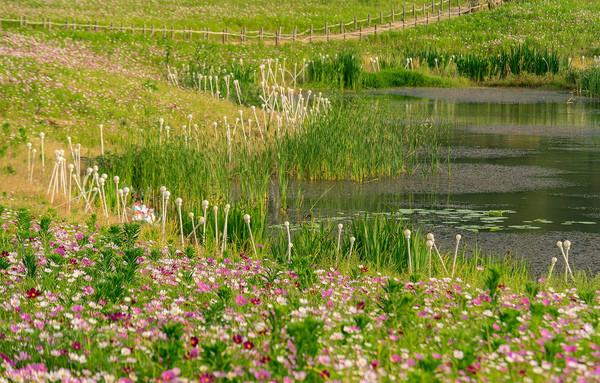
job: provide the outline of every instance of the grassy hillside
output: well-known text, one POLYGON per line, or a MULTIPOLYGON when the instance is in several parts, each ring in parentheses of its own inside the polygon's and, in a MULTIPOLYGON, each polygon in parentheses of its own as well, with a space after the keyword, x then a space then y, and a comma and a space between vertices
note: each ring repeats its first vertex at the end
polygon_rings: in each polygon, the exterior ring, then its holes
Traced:
MULTIPOLYGON (((313 25, 321 28, 325 23, 336 24, 341 21, 348 22, 355 16, 360 19, 366 18, 370 14, 374 19, 379 17, 379 12, 390 13, 392 9, 401 10, 403 2, 390 0, 331 0, 327 1, 317 0, 298 1, 288 0, 276 2, 269 0, 258 0, 250 2, 237 0, 229 1, 158 0, 150 1, 141 0, 125 1, 112 0, 99 2, 91 0, 73 2, 68 0, 48 1, 39 1, 1 0, 0 6, 4 15, 13 17, 26 16, 33 19, 49 18, 53 20, 72 20, 81 22, 96 21, 107 24, 148 25, 198 28, 209 28, 213 30, 221 30, 226 27, 237 30, 242 26, 252 30, 257 30, 261 27, 271 31, 281 27, 291 30, 295 27, 306 29, 313 25)), ((410 0, 406 6, 429 4, 430 0, 410 0)))

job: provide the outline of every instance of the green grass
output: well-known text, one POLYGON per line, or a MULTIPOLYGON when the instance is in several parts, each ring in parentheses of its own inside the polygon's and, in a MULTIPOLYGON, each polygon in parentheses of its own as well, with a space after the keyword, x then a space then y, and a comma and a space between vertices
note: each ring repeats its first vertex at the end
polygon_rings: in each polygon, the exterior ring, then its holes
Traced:
MULTIPOLYGON (((323 27, 325 23, 337 24, 341 21, 348 22, 355 16, 359 19, 366 19, 370 13, 374 23, 381 11, 387 15, 395 8, 397 13, 401 11, 402 2, 387 0, 353 0, 349 1, 335 0, 326 1, 312 0, 298 2, 289 0, 278 2, 267 0, 258 0, 250 3, 238 0, 230 1, 209 0, 200 2, 188 0, 181 1, 171 0, 148 1, 136 0, 126 2, 114 0, 100 2, 88 0, 75 2, 63 0, 49 2, 2 0, 0 4, 4 16, 17 17, 24 15, 32 19, 48 18, 60 21, 68 20, 82 22, 96 21, 105 24, 142 26, 143 24, 181 28, 208 28, 219 31, 227 27, 231 30, 239 30, 240 26, 256 31, 262 26, 267 31, 273 32, 280 27, 287 29, 288 33, 295 27, 306 29, 312 25, 316 27, 323 27)), ((415 5, 430 4, 431 0, 414 0, 415 5)))
MULTIPOLYGON (((165 74, 165 63, 179 68, 186 66, 222 68, 229 67, 233 61, 240 62, 257 67, 264 58, 287 59, 288 68, 310 61, 315 69, 323 56, 335 57, 339 52, 352 52, 362 59, 362 68, 370 73, 369 59, 377 57, 383 69, 386 65, 400 74, 382 73, 380 79, 369 78, 370 86, 383 86, 401 84, 423 84, 429 86, 449 86, 470 84, 463 77, 482 80, 464 61, 468 58, 488 62, 482 73, 486 75, 479 85, 496 85, 567 86, 564 69, 551 76, 541 74, 539 68, 552 67, 551 73, 555 73, 556 56, 563 67, 570 56, 573 68, 590 66, 592 56, 600 53, 600 43, 596 37, 600 34, 600 4, 592 0, 559 0, 551 2, 540 0, 510 1, 495 10, 476 13, 448 21, 396 32, 386 33, 360 41, 333 41, 328 43, 269 45, 259 44, 227 45, 199 40, 183 43, 175 42, 168 39, 144 37, 140 34, 53 30, 49 32, 29 28, 17 29, 22 33, 61 42, 71 39, 82 42, 95 52, 131 51, 136 59, 165 74), (516 64, 514 50, 532 48, 539 52, 547 51, 546 62, 540 59, 533 66, 516 64), (406 57, 419 57, 419 61, 434 69, 429 72, 422 64, 418 74, 409 76, 398 70, 404 68, 406 57), (452 55, 463 58, 460 71, 453 65, 446 65, 452 55), (440 84, 429 76, 448 77, 455 81, 440 84), (440 60, 437 66, 433 61, 436 57, 440 60), (501 61, 496 55, 505 56, 501 61)), ((322 63, 320 70, 314 71, 313 82, 305 86, 340 88, 339 74, 332 75, 331 69, 340 69, 339 62, 335 65, 322 63)), ((345 77, 355 86, 357 76, 345 77)), ((152 7, 160 6, 154 3, 147 12, 152 14, 152 7)), ((320 5, 321 10, 332 6, 320 5)), ((224 8, 236 6, 228 3, 224 8)), ((90 4, 83 4, 84 10, 90 4)))
POLYGON ((384 69, 378 72, 368 72, 363 75, 363 86, 367 88, 381 88, 404 87, 445 87, 460 86, 461 83, 467 83, 458 79, 450 79, 446 77, 442 77, 437 75, 414 70, 408 70, 401 68, 384 69))
POLYGON ((600 53, 600 42, 597 37, 600 33, 600 3, 594 0, 557 0, 553 1, 537 0, 527 0, 523 1, 513 1, 490 12, 482 12, 444 22, 405 31, 382 34, 369 40, 371 54, 391 52, 407 48, 422 49, 426 47, 453 52, 484 52, 504 46, 522 43, 528 40, 543 47, 556 50, 561 54, 577 58, 582 55, 588 56, 600 53))
POLYGON ((589 97, 600 97, 600 66, 596 66, 587 69, 581 70, 574 70, 570 71, 566 78, 571 82, 571 84, 575 85, 577 92, 581 95, 589 97))

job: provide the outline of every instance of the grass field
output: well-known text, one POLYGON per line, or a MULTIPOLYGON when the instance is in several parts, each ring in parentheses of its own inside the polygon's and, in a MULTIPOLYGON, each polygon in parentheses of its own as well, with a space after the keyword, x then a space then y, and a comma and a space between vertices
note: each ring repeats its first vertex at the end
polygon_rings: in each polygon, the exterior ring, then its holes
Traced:
MULTIPOLYGON (((273 32, 280 27, 284 28, 289 32, 295 27, 305 31, 312 25, 316 28, 322 28, 325 23, 334 24, 352 21, 355 16, 359 19, 366 19, 370 14, 374 21, 381 12, 388 14, 394 9, 399 12, 402 6, 402 2, 387 0, 359 0, 343 1, 337 0, 329 1, 311 0, 302 2, 287 0, 276 3, 266 0, 260 0, 251 2, 235 1, 224 2, 212 0, 200 2, 190 0, 178 1, 172 0, 150 1, 137 0, 124 2, 113 0, 101 2, 88 0, 75 2, 67 1, 21 1, 1 0, 0 5, 3 15, 13 17, 25 16, 34 19, 48 18, 59 21, 69 20, 83 22, 95 21, 107 25, 112 22, 115 26, 123 24, 141 26, 145 23, 149 26, 153 24, 158 27, 195 28, 199 30, 205 27, 218 32, 226 28, 238 30, 242 27, 255 31, 262 27, 267 31, 273 32)), ((430 0, 411 0, 406 6, 429 4, 430 0)))

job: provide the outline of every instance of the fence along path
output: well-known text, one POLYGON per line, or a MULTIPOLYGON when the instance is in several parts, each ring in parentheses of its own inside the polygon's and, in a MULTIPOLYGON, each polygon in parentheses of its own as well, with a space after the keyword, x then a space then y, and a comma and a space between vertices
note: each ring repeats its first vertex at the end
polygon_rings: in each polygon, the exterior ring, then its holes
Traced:
POLYGON ((58 28, 69 30, 84 30, 98 32, 120 32, 141 33, 146 36, 188 40, 200 39, 221 41, 223 43, 243 43, 252 41, 278 45, 283 43, 294 42, 306 43, 352 39, 359 39, 387 31, 396 30, 430 24, 504 4, 504 0, 432 0, 430 4, 415 7, 414 3, 410 6, 403 5, 401 9, 385 14, 381 12, 373 19, 370 14, 367 18, 359 19, 355 18, 348 22, 341 22, 337 24, 326 24, 318 29, 312 28, 299 32, 296 27, 291 33, 283 33, 281 28, 273 32, 265 32, 263 28, 257 31, 247 31, 244 27, 236 32, 230 32, 226 28, 222 31, 212 31, 208 29, 199 30, 190 28, 178 29, 164 25, 158 27, 153 24, 140 26, 116 26, 111 23, 107 25, 103 25, 96 22, 79 23, 66 21, 58 22, 47 19, 39 20, 30 20, 23 16, 19 18, 0 18, 0 28, 3 23, 16 23, 23 27, 30 26, 38 26, 49 29, 58 28))

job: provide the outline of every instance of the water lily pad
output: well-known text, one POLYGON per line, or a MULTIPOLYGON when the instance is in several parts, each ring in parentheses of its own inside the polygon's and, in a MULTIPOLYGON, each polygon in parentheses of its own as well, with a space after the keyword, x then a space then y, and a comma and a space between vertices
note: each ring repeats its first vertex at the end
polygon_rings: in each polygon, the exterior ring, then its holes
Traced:
POLYGON ((520 230, 532 230, 541 229, 541 227, 529 225, 510 225, 509 228, 520 230))

